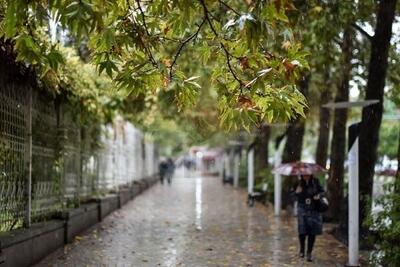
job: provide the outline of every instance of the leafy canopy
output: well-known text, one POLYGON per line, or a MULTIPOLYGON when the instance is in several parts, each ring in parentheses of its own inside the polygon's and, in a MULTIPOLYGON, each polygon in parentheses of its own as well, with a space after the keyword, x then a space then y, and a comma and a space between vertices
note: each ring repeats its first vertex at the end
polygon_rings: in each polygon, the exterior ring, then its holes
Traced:
POLYGON ((194 107, 203 85, 198 82, 198 77, 185 71, 189 63, 209 68, 211 85, 216 91, 221 124, 230 128, 249 127, 253 124, 259 124, 265 121, 287 120, 300 115, 304 116, 306 100, 296 87, 296 82, 308 65, 300 44, 294 38, 286 12, 297 12, 290 0, 261 1, 185 0, 57 0, 18 1, 2 0, 0 10, 1 16, 0 33, 4 38, 13 40, 18 59, 32 65, 45 81, 51 81, 49 88, 59 86, 60 65, 65 64, 65 59, 60 52, 61 44, 55 40, 51 25, 56 25, 58 35, 68 34, 79 41, 87 40, 91 58, 100 73, 105 73, 112 78, 120 90, 135 95, 156 95, 163 91, 172 93, 174 102, 180 111, 194 107), (191 53, 184 62, 181 57, 190 48, 191 53))

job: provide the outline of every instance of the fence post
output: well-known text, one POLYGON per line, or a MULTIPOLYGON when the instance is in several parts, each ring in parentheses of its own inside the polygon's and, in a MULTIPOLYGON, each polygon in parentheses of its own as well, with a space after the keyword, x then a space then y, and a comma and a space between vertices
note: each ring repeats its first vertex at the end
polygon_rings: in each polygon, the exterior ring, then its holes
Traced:
MULTIPOLYGON (((81 121, 81 117, 79 117, 79 160, 78 181, 77 186, 78 184, 77 193, 76 191, 77 196, 78 206, 81 206, 82 194, 83 193, 85 193, 82 191, 83 183, 83 178, 84 172, 83 174, 83 169, 84 163, 83 165, 84 155, 83 156, 84 137, 85 131, 81 121)), ((82 113, 79 115, 82 116, 82 113)))
POLYGON ((66 202, 65 195, 66 197, 65 166, 65 158, 64 153, 66 136, 66 131, 63 112, 63 103, 60 99, 57 103, 56 107, 57 125, 57 160, 63 162, 60 166, 61 169, 59 175, 59 187, 60 185, 59 193, 59 197, 61 202, 62 208, 66 208, 66 202))
POLYGON ((25 161, 27 169, 26 170, 26 193, 27 199, 25 211, 25 222, 24 220, 25 227, 31 227, 31 220, 32 198, 32 89, 33 88, 29 87, 27 96, 26 115, 26 132, 27 130, 26 138, 26 143, 25 145, 26 149, 24 154, 25 156, 25 161))

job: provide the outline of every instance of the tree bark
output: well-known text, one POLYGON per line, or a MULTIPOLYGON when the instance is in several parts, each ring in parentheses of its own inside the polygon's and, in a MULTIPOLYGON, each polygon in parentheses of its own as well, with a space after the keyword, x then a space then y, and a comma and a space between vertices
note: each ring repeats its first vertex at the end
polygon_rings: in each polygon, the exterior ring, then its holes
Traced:
MULTIPOLYGON (((328 147, 329 145, 330 119, 330 110, 322 107, 321 106, 319 116, 319 130, 317 146, 316 153, 316 163, 323 167, 326 167, 328 147)), ((331 100, 331 93, 329 84, 322 93, 320 100, 323 105, 331 100)), ((327 82, 329 79, 329 68, 326 72, 325 79, 327 82)))
MULTIPOLYGON (((329 178, 327 184, 327 195, 330 205, 329 209, 325 215, 328 220, 337 221, 341 218, 341 208, 343 201, 344 164, 346 155, 346 133, 347 129, 346 125, 348 112, 347 109, 336 109, 334 112, 334 118, 333 133, 331 145, 330 166, 329 178)), ((344 32, 342 48, 343 57, 342 66, 342 76, 340 86, 338 87, 338 91, 335 97, 335 102, 345 102, 349 100, 349 82, 351 78, 352 64, 351 65, 354 33, 350 26, 344 32)))
POLYGON ((268 162, 269 154, 269 148, 270 130, 270 126, 266 124, 263 124, 259 130, 259 132, 257 138, 257 143, 256 150, 257 160, 258 170, 262 170, 268 168, 269 164, 268 162))
MULTIPOLYGON (((305 120, 302 118, 298 118, 290 124, 287 130, 286 135, 286 141, 283 153, 282 159, 282 163, 286 163, 301 160, 302 149, 303 145, 303 139, 305 131, 305 120)), ((289 194, 291 186, 295 183, 298 178, 296 177, 286 177, 283 184, 282 193, 282 205, 284 209, 290 202, 290 198, 289 194)), ((305 97, 307 97, 310 78, 310 74, 306 74, 300 81, 299 84, 299 88, 305 97)))
POLYGON ((379 131, 382 119, 385 81, 388 64, 388 55, 392 33, 392 25, 394 20, 397 0, 380 0, 377 15, 377 22, 374 35, 372 39, 371 48, 371 53, 369 66, 368 79, 365 98, 366 100, 377 99, 379 103, 364 108, 362 112, 362 120, 359 139, 360 144, 359 148, 360 162, 360 168, 359 172, 360 182, 360 220, 361 234, 366 234, 368 230, 361 226, 371 209, 369 200, 372 195, 374 169, 377 158, 377 148, 379 140, 379 131))

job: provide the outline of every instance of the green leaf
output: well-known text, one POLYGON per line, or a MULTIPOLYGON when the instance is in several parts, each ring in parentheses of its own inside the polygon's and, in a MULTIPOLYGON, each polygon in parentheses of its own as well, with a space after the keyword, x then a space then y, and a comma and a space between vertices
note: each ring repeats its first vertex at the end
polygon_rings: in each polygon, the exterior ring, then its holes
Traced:
POLYGON ((6 37, 7 38, 11 38, 15 36, 17 29, 17 14, 16 16, 17 10, 17 1, 9 1, 7 9, 4 20, 4 33, 6 37))

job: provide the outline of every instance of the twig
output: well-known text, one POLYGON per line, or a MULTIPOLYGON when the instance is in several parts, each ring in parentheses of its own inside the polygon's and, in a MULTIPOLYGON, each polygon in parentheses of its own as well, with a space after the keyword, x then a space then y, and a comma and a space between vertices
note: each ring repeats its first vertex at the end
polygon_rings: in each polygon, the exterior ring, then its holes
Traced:
MULTIPOLYGON (((136 0, 136 2, 138 6, 139 10, 141 14, 143 25, 144 28, 148 37, 150 37, 151 36, 147 26, 145 16, 142 8, 140 4, 140 0, 136 0)), ((144 41, 140 38, 141 41, 150 59, 150 60, 155 67, 158 68, 158 65, 149 47, 148 48, 144 41)))
POLYGON ((240 90, 242 94, 242 88, 244 85, 243 81, 242 81, 238 78, 231 65, 231 63, 230 58, 231 58, 230 54, 224 45, 221 42, 221 46, 223 49, 224 50, 227 61, 227 64, 229 69, 235 80, 239 83, 240 87, 240 90))
POLYGON ((374 36, 372 36, 368 33, 361 27, 358 24, 354 23, 352 25, 353 29, 354 28, 367 38, 370 41, 372 41, 373 37, 374 36))
MULTIPOLYGON (((225 46, 221 41, 220 44, 220 45, 223 50, 224 50, 226 59, 227 59, 227 65, 229 69, 229 70, 236 81, 239 83, 240 87, 240 93, 242 93, 242 88, 244 85, 243 81, 240 79, 238 77, 234 71, 231 65, 231 57, 233 57, 229 52, 225 46)), ((210 27, 210 28, 216 37, 218 37, 219 36, 211 21, 209 17, 209 12, 204 0, 199 0, 203 8, 205 21, 206 19, 208 23, 210 27)))
POLYGON ((206 21, 205 17, 198 27, 195 33, 194 33, 187 38, 183 41, 181 43, 176 53, 173 61, 169 68, 170 70, 169 77, 170 75, 170 80, 172 80, 173 72, 173 66, 175 65, 178 58, 185 45, 191 41, 193 39, 198 36, 199 33, 202 27, 206 21))
POLYGON ((219 1, 220 5, 221 4, 236 14, 236 15, 241 16, 241 14, 226 3, 224 1, 220 0, 219 1))
POLYGON ((142 17, 143 25, 145 29, 148 36, 150 36, 149 30, 148 30, 145 17, 143 10, 140 4, 140 0, 136 0, 136 2, 137 4, 142 17))

